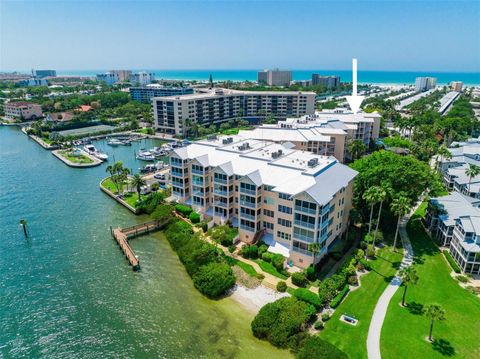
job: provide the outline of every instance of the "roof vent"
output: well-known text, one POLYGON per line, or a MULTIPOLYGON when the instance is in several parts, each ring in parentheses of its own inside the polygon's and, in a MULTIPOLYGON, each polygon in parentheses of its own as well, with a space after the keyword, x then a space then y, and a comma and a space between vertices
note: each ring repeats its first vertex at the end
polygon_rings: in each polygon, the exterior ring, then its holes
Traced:
POLYGON ((233 142, 233 138, 231 137, 229 137, 224 139, 223 138, 222 143, 225 145, 229 144, 233 142))
POLYGON ((246 142, 244 143, 237 148, 241 151, 243 151, 251 148, 250 147, 250 146, 248 142, 246 142))
POLYGON ((209 135, 207 138, 207 140, 212 141, 216 140, 217 138, 217 136, 215 135, 209 135))
POLYGON ((307 167, 313 168, 317 166, 318 164, 318 158, 313 158, 309 160, 307 165, 309 166, 307 167))

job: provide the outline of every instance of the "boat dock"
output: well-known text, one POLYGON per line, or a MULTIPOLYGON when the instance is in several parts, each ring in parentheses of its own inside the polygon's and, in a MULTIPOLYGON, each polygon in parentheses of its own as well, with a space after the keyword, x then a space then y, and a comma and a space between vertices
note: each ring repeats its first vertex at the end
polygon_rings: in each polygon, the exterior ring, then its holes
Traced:
POLYGON ((140 269, 140 262, 138 258, 133 250, 128 243, 129 239, 161 229, 167 223, 154 220, 129 227, 123 228, 117 228, 113 229, 110 227, 112 237, 114 238, 131 266, 136 271, 140 269))

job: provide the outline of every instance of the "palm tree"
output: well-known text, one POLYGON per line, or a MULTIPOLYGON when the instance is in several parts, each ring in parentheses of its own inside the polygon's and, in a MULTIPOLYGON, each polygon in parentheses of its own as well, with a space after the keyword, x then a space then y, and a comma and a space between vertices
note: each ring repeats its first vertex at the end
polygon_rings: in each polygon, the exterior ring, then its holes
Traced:
POLYGON ((371 229, 373 213, 374 205, 379 201, 379 197, 378 193, 380 192, 380 187, 376 186, 372 186, 367 190, 363 193, 362 197, 366 202, 370 204, 371 208, 370 209, 369 226, 368 233, 369 235, 371 233, 371 229))
POLYGON ((401 218, 409 212, 411 208, 410 202, 408 198, 402 194, 395 198, 393 200, 390 207, 392 212, 396 215, 398 216, 398 218, 396 230, 394 240, 393 249, 395 252, 396 248, 396 245, 399 229, 401 218))
POLYGON ((436 159, 435 169, 436 168, 437 172, 439 168, 439 164, 445 159, 449 160, 450 159, 452 158, 452 154, 451 153, 445 145, 441 145, 443 146, 440 146, 437 153, 438 153, 438 155, 436 159), (441 159, 439 162, 438 157, 439 155, 441 159))
POLYGON ((320 245, 317 243, 312 243, 308 245, 308 251, 312 252, 314 255, 314 256, 318 254, 320 251, 320 245))
POLYGON ((399 274, 402 281, 402 285, 404 286, 404 290, 402 298, 402 306, 405 306, 405 299, 408 285, 415 285, 418 281, 418 277, 415 269, 411 266, 402 269, 399 274))
POLYGON ((360 140, 350 140, 347 145, 347 150, 350 154, 353 161, 362 155, 366 150, 366 145, 360 140))
POLYGON ((373 246, 375 249, 375 241, 380 221, 383 203, 387 197, 389 191, 389 185, 388 185, 383 184, 379 189, 377 195, 377 199, 380 203, 380 204, 377 221, 375 230, 373 238, 373 246))
POLYGON ((446 319, 445 316, 445 310, 440 306, 436 304, 431 304, 426 307, 425 314, 430 320, 429 339, 429 341, 433 341, 432 337, 434 321, 442 321, 446 319))
POLYGON ((106 168, 106 173, 107 171, 110 175, 110 177, 115 186, 116 190, 117 188, 117 193, 119 193, 119 189, 115 178, 115 170, 113 165, 108 165, 106 168))
POLYGON ((146 185, 146 181, 139 175, 141 174, 135 174, 133 177, 131 182, 132 186, 136 187, 137 192, 139 201, 141 198, 141 187, 145 185, 146 185))
POLYGON ((471 190, 470 192, 471 186, 471 182, 473 178, 479 175, 480 175, 480 166, 469 164, 469 169, 468 167, 465 171, 465 174, 469 177, 468 192, 469 197, 471 192, 471 190))

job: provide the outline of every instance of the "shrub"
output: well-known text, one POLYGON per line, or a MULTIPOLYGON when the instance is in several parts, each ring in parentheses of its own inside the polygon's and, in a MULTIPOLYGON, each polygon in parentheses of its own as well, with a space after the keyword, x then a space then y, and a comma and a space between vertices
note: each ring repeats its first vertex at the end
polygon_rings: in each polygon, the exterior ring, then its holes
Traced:
POLYGON ((332 300, 330 303, 330 307, 332 308, 336 308, 347 294, 349 290, 349 286, 345 286, 332 300))
POLYGON ((226 264, 213 262, 199 268, 198 272, 193 277, 193 281, 196 288, 202 293, 208 297, 213 298, 217 298, 222 295, 235 284, 235 277, 231 268, 226 264))
POLYGON ((342 257, 343 256, 341 252, 331 252, 330 255, 334 260, 340 260, 342 257))
POLYGON ((348 284, 352 285, 353 286, 357 286, 358 284, 358 277, 355 275, 353 275, 348 277, 348 284))
POLYGON ((161 222, 164 221, 168 222, 169 221, 174 217, 172 215, 173 211, 173 207, 169 205, 158 205, 155 210, 151 215, 152 218, 161 222))
POLYGON ((249 248, 249 258, 256 259, 258 258, 258 247, 255 245, 251 245, 249 248))
POLYGON ((342 351, 335 346, 325 341, 318 336, 311 336, 305 340, 304 340, 299 350, 296 355, 296 359, 348 359, 348 356, 342 351))
POLYGON ((456 276, 456 278, 459 282, 464 283, 465 283, 469 282, 469 278, 468 277, 463 275, 458 275, 460 276, 456 276))
POLYGON ((236 246, 234 245, 232 245, 228 247, 228 251, 231 253, 235 252, 236 248, 236 246))
POLYGON ((451 255, 448 251, 449 250, 443 250, 443 253, 445 257, 449 263, 451 267, 455 272, 456 273, 461 273, 461 269, 460 268, 455 261, 451 255))
POLYGON ((257 279, 262 280, 265 278, 264 274, 260 273, 257 273, 256 276, 257 279))
POLYGON ((191 212, 189 215, 189 218, 191 222, 195 224, 200 222, 200 216, 199 214, 195 212, 191 212))
POLYGON ((258 257, 261 258, 262 258, 263 254, 267 252, 268 248, 268 246, 264 244, 260 245, 259 244, 258 251, 258 257))
POLYGON ((262 254, 262 260, 266 261, 264 262, 268 262, 270 263, 272 261, 273 255, 272 253, 266 252, 262 254))
POLYGON ((315 270, 313 266, 311 265, 305 270, 305 274, 307 278, 311 281, 314 281, 315 279, 315 270))
POLYGON ((304 287, 307 283, 308 281, 304 273, 302 272, 296 272, 291 275, 292 280, 292 283, 297 286, 302 287, 304 287))
POLYGON ((202 223, 201 227, 203 232, 206 233, 208 232, 208 223, 202 223))
POLYGON ((372 269, 370 263, 364 259, 362 259, 358 262, 366 269, 364 270, 370 271, 372 269))
POLYGON ((295 336, 303 331, 307 322, 311 319, 312 313, 312 307, 305 303, 293 297, 284 297, 272 303, 267 304, 261 308, 259 312, 255 317, 251 324, 251 328, 254 336, 258 338, 267 340, 275 346, 285 348, 292 345, 295 336))
POLYGON ((325 314, 322 314, 321 318, 323 322, 327 322, 330 318, 330 315, 327 313, 323 313, 325 314))
POLYGON ((271 261, 272 265, 279 271, 282 271, 284 268, 285 257, 284 257, 280 254, 274 254, 271 261))
POLYGON ((193 210, 189 207, 181 204, 176 204, 175 206, 175 210, 184 217, 188 217, 193 210))
POLYGON ((198 271, 200 267, 209 263, 217 261, 218 253, 216 248, 212 244, 205 242, 201 240, 197 238, 192 238, 188 243, 177 250, 177 254, 184 265, 189 275, 192 276, 198 271))
POLYGON ((354 257, 357 262, 361 261, 364 257, 365 259, 365 254, 364 250, 360 249, 357 249, 355 252, 354 257))
POLYGON ((164 191, 159 191, 151 194, 144 198, 136 207, 140 214, 141 213, 151 214, 156 210, 157 206, 163 203, 165 198, 166 198, 166 195, 164 191))
POLYGON ((277 291, 280 292, 286 292, 287 288, 287 285, 285 281, 279 281, 276 286, 277 291))
POLYGON ((314 328, 317 330, 322 330, 324 327, 324 323, 321 321, 317 321, 316 323, 315 321, 314 328))
POLYGON ((369 244, 367 250, 367 256, 370 258, 375 258, 376 254, 376 251, 372 244, 369 244))
MULTIPOLYGON (((317 310, 321 308, 322 307, 322 303, 321 303, 319 298, 316 294, 305 288, 299 288, 294 291, 294 296, 298 299, 308 303, 314 306, 317 310)), ((292 278, 293 280, 293 275, 292 278)))

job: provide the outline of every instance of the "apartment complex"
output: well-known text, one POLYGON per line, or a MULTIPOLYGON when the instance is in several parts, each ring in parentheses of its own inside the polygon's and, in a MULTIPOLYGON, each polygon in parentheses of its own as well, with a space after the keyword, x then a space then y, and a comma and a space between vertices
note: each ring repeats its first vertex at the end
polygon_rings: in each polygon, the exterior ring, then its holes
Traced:
POLYGON ((340 77, 338 76, 322 76, 319 74, 312 74, 312 78, 311 82, 312 86, 323 86, 328 89, 337 88, 340 84, 340 77))
POLYGON ((138 73, 134 73, 130 75, 129 80, 132 84, 143 86, 150 84, 155 80, 155 73, 139 72, 138 73))
POLYGON ((97 81, 106 83, 106 84, 110 86, 119 82, 129 81, 132 74, 132 71, 128 70, 110 70, 108 72, 96 75, 97 81))
POLYGON ((300 116, 314 113, 315 99, 315 92, 275 91, 243 91, 220 89, 213 89, 205 92, 201 92, 190 95, 162 97, 153 98, 153 107, 156 126, 158 131, 178 135, 184 135, 184 123, 187 119, 202 125, 216 124, 240 117, 255 119, 269 115, 273 115, 279 118, 285 118, 289 116, 300 116))
POLYGON ((329 156, 333 156, 343 163, 346 157, 348 157, 347 146, 349 140, 361 140, 368 146, 371 140, 375 140, 379 138, 380 122, 381 117, 377 112, 369 113, 359 113, 355 114, 342 110, 328 111, 316 112, 312 115, 307 115, 296 118, 288 118, 273 125, 264 124, 252 130, 241 130, 238 134, 244 137, 253 139, 273 141, 278 143, 289 142, 293 144, 296 149, 309 151, 318 154, 329 156))
POLYGON ((439 167, 442 173, 444 182, 448 189, 461 193, 467 196, 480 199, 480 176, 470 177, 465 173, 469 168, 472 165, 480 166, 480 138, 475 139, 471 139, 465 142, 454 142, 449 149, 452 158, 439 158, 439 167))
POLYGON ((422 92, 427 91, 431 89, 434 89, 436 86, 437 79, 432 77, 417 77, 415 83, 415 91, 418 92, 422 92))
POLYGON ((449 194, 449 195, 431 199, 427 208, 426 221, 428 227, 433 236, 438 240, 440 245, 449 247, 449 251, 455 261, 464 273, 480 274, 480 200, 465 196, 456 192, 449 194))
POLYGON ((266 69, 258 72, 257 77, 257 82, 260 84, 265 84, 271 86, 289 86, 292 80, 292 71, 275 69, 271 70, 266 69))
POLYGON ((459 92, 461 92, 463 87, 463 82, 459 81, 452 81, 450 84, 452 91, 459 92))
POLYGON ((132 100, 139 101, 145 103, 150 103, 154 97, 176 96, 189 94, 193 94, 194 92, 193 88, 187 87, 167 87, 154 84, 140 87, 132 87, 129 89, 132 100))
POLYGON ((240 240, 249 244, 261 239, 267 243, 270 251, 283 254, 294 265, 304 268, 313 263, 318 263, 328 252, 328 248, 334 240, 339 240, 346 228, 352 199, 353 180, 358 173, 338 162, 335 158, 292 149, 291 146, 243 138, 239 136, 212 137, 172 151, 170 155, 172 192, 177 201, 190 205, 198 212, 211 217, 218 224, 229 222, 239 229, 240 240), (313 243, 319 243, 320 250, 317 254, 310 250, 313 243))
POLYGON ((42 109, 41 105, 36 104, 27 102, 6 102, 4 106, 5 119, 8 121, 25 120, 34 120, 38 118, 42 117, 42 109))
POLYGON ((34 70, 33 72, 33 76, 37 78, 54 77, 56 77, 56 71, 54 70, 34 70))

